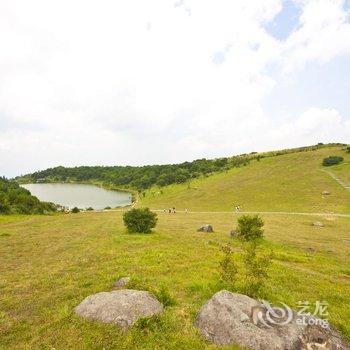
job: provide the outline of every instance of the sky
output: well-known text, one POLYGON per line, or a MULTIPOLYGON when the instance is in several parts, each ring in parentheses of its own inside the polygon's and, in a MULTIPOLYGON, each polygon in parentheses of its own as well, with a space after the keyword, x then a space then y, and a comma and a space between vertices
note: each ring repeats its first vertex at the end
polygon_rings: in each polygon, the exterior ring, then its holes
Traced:
POLYGON ((0 175, 10 177, 54 166, 101 165, 135 165, 172 163, 201 158, 223 157, 242 153, 308 145, 320 142, 350 142, 350 0, 330 0, 98 0, 0 0, 0 175))

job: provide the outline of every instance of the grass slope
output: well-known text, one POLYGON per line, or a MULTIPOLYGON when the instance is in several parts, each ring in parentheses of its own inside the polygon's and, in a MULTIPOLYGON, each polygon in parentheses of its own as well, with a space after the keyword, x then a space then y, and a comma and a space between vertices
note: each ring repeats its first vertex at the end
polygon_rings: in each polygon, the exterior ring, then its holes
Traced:
MULTIPOLYGON (((159 225, 153 234, 127 234, 122 224, 122 212, 104 212, 60 215, 41 217, 0 217, 0 349, 194 349, 215 349, 200 337, 193 326, 196 313, 202 305, 213 293, 222 288, 218 283, 218 264, 221 256, 217 244, 230 241, 228 232, 235 224, 237 216, 230 214, 159 214, 159 225), (125 333, 118 331, 114 326, 85 321, 74 315, 73 309, 88 295, 109 289, 116 278, 126 275, 136 277, 140 284, 155 288, 165 286, 178 303, 166 309, 165 314, 155 321, 140 325, 125 333), (214 226, 215 232, 211 235, 195 232, 198 225, 208 222, 214 226)), ((274 249, 275 257, 264 297, 273 302, 284 301, 294 308, 299 300, 326 300, 329 304, 329 319, 350 341, 350 257, 350 219, 344 218, 325 219, 325 228, 314 227, 309 224, 317 218, 298 216, 281 216, 265 215, 266 238, 265 249, 274 249)))
POLYGON ((330 171, 335 170, 341 173, 345 180, 349 178, 350 154, 345 152, 341 147, 331 147, 318 150, 288 154, 275 157, 264 158, 259 161, 253 161, 248 166, 223 172, 209 177, 192 181, 189 188, 186 184, 168 186, 160 189, 154 188, 146 192, 146 197, 141 196, 141 205, 159 209, 174 206, 179 209, 214 211, 232 211, 235 205, 241 205, 244 210, 273 211, 314 212, 329 212, 350 213, 350 193, 341 188, 332 178, 322 171, 322 159, 330 155, 339 155, 345 157, 345 164, 338 167, 326 167, 330 171), (324 198, 320 193, 325 190, 330 191, 331 195, 324 198))
POLYGON ((345 162, 339 165, 330 167, 329 170, 329 171, 335 175, 341 180, 345 183, 350 186, 350 155, 347 155, 345 162))

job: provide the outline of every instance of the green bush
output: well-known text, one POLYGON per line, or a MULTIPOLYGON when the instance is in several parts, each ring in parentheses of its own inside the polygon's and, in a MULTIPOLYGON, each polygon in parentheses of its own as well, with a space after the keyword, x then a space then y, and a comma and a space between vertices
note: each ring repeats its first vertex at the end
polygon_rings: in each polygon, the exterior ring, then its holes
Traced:
POLYGON ((73 213, 79 213, 80 211, 78 207, 74 207, 71 211, 73 213))
POLYGON ((129 232, 146 233, 151 232, 151 229, 155 227, 157 222, 157 214, 149 210, 149 208, 144 208, 136 209, 134 208, 124 213, 123 218, 124 223, 127 228, 129 232))
POLYGON ((234 287, 236 281, 236 277, 238 270, 233 257, 233 251, 230 245, 228 244, 227 244, 223 246, 222 245, 221 250, 224 254, 223 258, 220 262, 220 277, 222 281, 226 283, 232 288, 234 287))
POLYGON ((245 269, 245 274, 244 278, 245 284, 245 293, 252 297, 257 297, 261 296, 265 283, 268 278, 268 271, 272 261, 272 254, 257 253, 257 245, 256 241, 252 241, 244 243, 243 252, 243 258, 245 269))
POLYGON ((335 165, 340 163, 344 161, 343 157, 335 156, 330 156, 324 159, 323 160, 323 166, 330 166, 335 165))
POLYGON ((346 152, 349 153, 350 153, 350 147, 349 145, 346 149, 346 152))
POLYGON ((240 217, 239 217, 238 221, 237 236, 242 239, 246 241, 249 241, 264 237, 263 236, 263 232, 264 232, 262 228, 264 224, 263 220, 262 219, 259 215, 244 215, 240 217))

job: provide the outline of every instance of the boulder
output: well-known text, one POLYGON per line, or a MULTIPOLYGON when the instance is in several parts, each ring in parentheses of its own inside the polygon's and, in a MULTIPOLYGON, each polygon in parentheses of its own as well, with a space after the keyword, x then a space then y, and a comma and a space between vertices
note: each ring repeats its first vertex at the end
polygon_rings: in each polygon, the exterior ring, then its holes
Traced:
POLYGON ((80 316, 88 319, 105 323, 111 323, 115 324, 123 329, 126 329, 133 325, 139 318, 152 316, 163 313, 163 306, 157 299, 148 292, 128 289, 122 289, 109 292, 102 292, 86 297, 75 309, 75 313, 80 316))
POLYGON ((328 191, 324 191, 320 194, 325 195, 330 195, 330 192, 328 191))
POLYGON ((213 229, 213 227, 212 226, 207 224, 208 225, 205 225, 201 227, 196 231, 200 232, 214 232, 213 229))
POLYGON ((324 227, 324 224, 323 223, 319 221, 315 221, 315 223, 314 221, 312 225, 318 227, 324 227))
POLYGON ((129 277, 123 277, 119 279, 113 284, 112 288, 113 290, 117 290, 126 288, 127 284, 130 282, 131 278, 129 277))
POLYGON ((328 327, 328 323, 325 328, 319 323, 311 325, 301 323, 296 313, 290 309, 286 312, 269 313, 269 318, 266 317, 268 310, 265 305, 256 300, 244 295, 232 293, 224 290, 215 294, 211 299, 207 301, 198 314, 195 324, 201 334, 209 341, 217 345, 222 346, 235 344, 247 349, 258 350, 306 350, 317 349, 340 350, 349 350, 350 348, 339 335, 328 327), (270 324, 265 320, 271 320, 270 324))
POLYGON ((238 235, 238 234, 237 230, 232 229, 230 232, 230 236, 233 237, 237 237, 238 235))

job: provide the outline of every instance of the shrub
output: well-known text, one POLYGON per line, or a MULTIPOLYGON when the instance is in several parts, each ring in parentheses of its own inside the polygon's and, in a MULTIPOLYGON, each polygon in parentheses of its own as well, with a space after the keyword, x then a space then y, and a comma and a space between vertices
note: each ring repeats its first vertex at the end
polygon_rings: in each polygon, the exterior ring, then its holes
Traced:
POLYGON ((268 270, 271 264, 272 260, 272 254, 257 254, 257 245, 255 241, 245 243, 243 250, 243 258, 245 269, 245 293, 252 297, 256 297, 260 296, 263 288, 268 277, 268 270))
POLYGON ((340 163, 344 160, 343 157, 335 156, 330 156, 324 159, 323 160, 323 166, 330 166, 335 165, 340 163))
POLYGON ((238 270, 233 258, 233 252, 231 247, 228 243, 227 245, 221 247, 221 251, 225 254, 223 258, 220 262, 220 276, 221 280, 229 285, 229 286, 234 287, 235 281, 236 283, 236 278, 237 272, 238 270))
POLYGON ((124 213, 123 217, 124 223, 127 228, 129 232, 148 233, 156 226, 157 220, 157 215, 151 211, 147 208, 143 208, 137 209, 134 208, 124 213))
POLYGON ((349 153, 350 153, 350 147, 349 145, 346 149, 346 152, 349 153))
POLYGON ((78 207, 74 207, 71 211, 73 213, 79 213, 80 211, 78 207))
POLYGON ((259 215, 242 215, 238 220, 237 236, 242 239, 248 241, 264 237, 263 236, 263 232, 264 232, 262 228, 264 224, 263 220, 262 219, 259 215))

